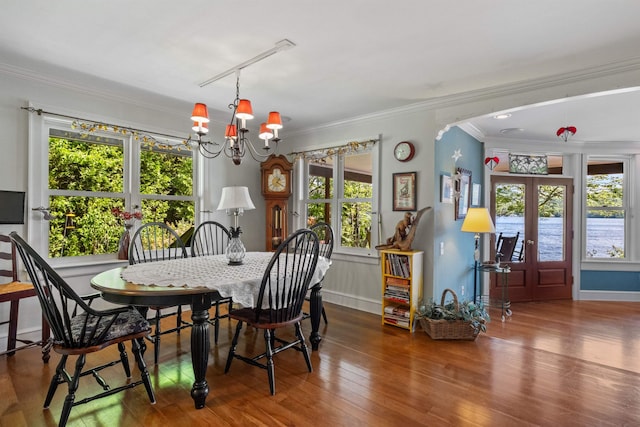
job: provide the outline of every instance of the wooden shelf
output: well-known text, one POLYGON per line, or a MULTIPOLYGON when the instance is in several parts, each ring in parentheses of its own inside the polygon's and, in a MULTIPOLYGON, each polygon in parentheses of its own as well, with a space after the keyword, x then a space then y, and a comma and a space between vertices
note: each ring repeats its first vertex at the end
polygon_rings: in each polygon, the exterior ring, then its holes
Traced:
POLYGON ((423 251, 417 251, 381 250, 382 296, 382 324, 395 326, 413 332, 415 328, 415 314, 418 302, 422 298, 423 278, 423 251))

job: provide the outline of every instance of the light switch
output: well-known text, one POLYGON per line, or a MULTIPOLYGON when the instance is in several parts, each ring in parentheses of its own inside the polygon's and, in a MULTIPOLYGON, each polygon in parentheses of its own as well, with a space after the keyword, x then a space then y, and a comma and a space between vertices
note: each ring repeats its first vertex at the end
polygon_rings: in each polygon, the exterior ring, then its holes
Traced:
POLYGON ((440 255, 444 255, 444 242, 440 242, 440 255))

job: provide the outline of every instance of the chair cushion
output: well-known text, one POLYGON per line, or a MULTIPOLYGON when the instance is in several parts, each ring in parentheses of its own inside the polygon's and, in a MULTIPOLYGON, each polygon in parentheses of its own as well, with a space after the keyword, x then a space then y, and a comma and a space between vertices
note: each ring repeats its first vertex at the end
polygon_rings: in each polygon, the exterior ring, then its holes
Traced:
POLYGON ((256 323, 256 312, 254 308, 241 308, 236 310, 232 310, 228 316, 233 319, 244 322, 254 327, 264 329, 269 329, 301 321, 303 314, 302 312, 295 318, 285 322, 270 323, 270 315, 274 318, 278 318, 276 310, 262 310, 259 318, 256 323))
MULTIPOLYGON (((150 326, 146 319, 135 309, 131 308, 125 312, 120 313, 115 321, 101 342, 105 342, 128 335, 150 330, 150 326)), ((74 341, 78 341, 85 326, 86 312, 71 319, 71 327, 74 341)), ((97 327, 98 329, 93 336, 98 337, 108 325, 113 316, 106 316, 101 318, 97 327)), ((90 315, 86 328, 85 337, 91 336, 98 320, 97 316, 90 315)), ((100 342, 86 343, 92 345, 100 344, 100 342)))

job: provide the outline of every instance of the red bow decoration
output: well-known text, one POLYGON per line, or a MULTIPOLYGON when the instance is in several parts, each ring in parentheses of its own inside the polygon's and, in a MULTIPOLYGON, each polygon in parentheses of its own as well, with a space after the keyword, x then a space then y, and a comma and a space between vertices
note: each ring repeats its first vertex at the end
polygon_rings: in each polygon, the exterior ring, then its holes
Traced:
POLYGON ((567 142, 568 139, 576 133, 577 129, 576 127, 572 126, 568 126, 566 127, 562 127, 558 129, 556 133, 558 137, 560 137, 563 141, 567 142))
POLYGON ((495 157, 486 157, 484 161, 485 165, 491 170, 492 170, 496 167, 495 166, 499 164, 499 159, 496 155, 495 157))

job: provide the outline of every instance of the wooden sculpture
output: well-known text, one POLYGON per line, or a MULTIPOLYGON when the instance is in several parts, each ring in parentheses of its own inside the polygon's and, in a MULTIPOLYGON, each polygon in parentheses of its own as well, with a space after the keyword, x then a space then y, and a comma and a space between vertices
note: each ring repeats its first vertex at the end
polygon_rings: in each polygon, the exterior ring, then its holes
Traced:
POLYGON ((379 250, 384 249, 396 249, 404 251, 410 251, 411 247, 420 218, 423 213, 431 209, 431 207, 426 207, 416 212, 415 217, 409 212, 405 213, 403 219, 396 224, 394 235, 388 238, 385 244, 377 245, 375 248, 379 250))

